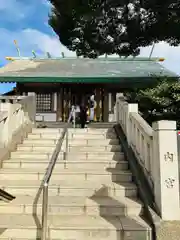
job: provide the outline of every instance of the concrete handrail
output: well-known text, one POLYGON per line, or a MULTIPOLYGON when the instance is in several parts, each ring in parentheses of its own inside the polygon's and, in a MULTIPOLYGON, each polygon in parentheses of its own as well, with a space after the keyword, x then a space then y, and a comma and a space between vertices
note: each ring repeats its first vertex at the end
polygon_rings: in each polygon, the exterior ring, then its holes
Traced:
POLYGON ((120 125, 126 136, 127 141, 129 146, 133 151, 136 157, 141 165, 148 180, 150 184, 151 188, 154 193, 156 203, 160 211, 163 220, 180 220, 179 186, 178 156, 177 138, 176 123, 175 121, 167 121, 163 120, 153 123, 151 127, 141 116, 138 111, 138 104, 129 104, 122 96, 116 100, 116 115, 117 121, 120 125), (167 196, 174 196, 170 200, 167 196))
POLYGON ((24 125, 26 125, 31 122, 32 124, 35 123, 35 116, 36 112, 35 103, 35 97, 33 96, 11 97, 2 97, 1 95, 0 99, 1 101, 3 99, 7 100, 12 99, 10 100, 14 99, 14 102, 12 103, 6 101, 2 103, 0 100, 0 107, 0 143, 1 147, 5 147, 11 140, 14 133, 24 125))

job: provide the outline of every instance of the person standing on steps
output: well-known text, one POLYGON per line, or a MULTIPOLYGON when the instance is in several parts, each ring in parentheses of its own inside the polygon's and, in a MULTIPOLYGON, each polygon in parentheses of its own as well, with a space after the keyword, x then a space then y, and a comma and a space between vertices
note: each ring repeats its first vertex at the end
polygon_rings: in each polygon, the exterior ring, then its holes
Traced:
POLYGON ((75 105, 73 105, 71 106, 70 117, 70 122, 74 123, 75 119, 75 105))
POLYGON ((89 108, 90 112, 89 117, 90 122, 94 121, 95 110, 96 106, 95 96, 93 95, 91 95, 89 103, 90 107, 89 108))
POLYGON ((80 122, 81 128, 85 128, 85 127, 87 120, 87 110, 84 104, 83 103, 80 107, 80 113, 79 118, 80 116, 80 122))

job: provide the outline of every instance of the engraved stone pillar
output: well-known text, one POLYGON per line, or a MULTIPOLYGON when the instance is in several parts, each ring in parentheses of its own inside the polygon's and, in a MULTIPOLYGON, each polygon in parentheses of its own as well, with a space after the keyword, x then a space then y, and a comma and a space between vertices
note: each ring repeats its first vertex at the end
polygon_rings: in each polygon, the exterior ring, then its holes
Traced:
POLYGON ((154 186, 155 201, 160 211, 162 219, 166 221, 176 220, 180 220, 180 214, 179 191, 179 178, 178 157, 177 140, 176 121, 159 121, 154 123, 153 124, 153 157, 154 155, 153 162, 152 171, 154 186))

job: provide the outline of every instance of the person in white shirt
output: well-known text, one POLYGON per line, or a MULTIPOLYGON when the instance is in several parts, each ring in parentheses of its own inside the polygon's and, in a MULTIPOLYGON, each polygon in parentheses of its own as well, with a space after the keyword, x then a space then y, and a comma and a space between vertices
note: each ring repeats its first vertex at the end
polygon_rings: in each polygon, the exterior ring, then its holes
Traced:
POLYGON ((94 110, 96 106, 95 96, 93 94, 90 98, 90 113, 89 116, 90 114, 89 119, 91 121, 95 120, 94 119, 94 113, 95 115, 94 110))
POLYGON ((71 107, 70 116, 69 116, 70 118, 70 122, 74 123, 75 117, 75 106, 73 105, 71 107))

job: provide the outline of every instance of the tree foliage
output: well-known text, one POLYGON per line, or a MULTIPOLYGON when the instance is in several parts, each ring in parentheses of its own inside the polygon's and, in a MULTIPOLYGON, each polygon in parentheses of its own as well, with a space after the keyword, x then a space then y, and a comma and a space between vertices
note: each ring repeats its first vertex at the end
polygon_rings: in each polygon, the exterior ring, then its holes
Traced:
POLYGON ((180 0, 98 0, 49 0, 52 5, 52 11, 50 15, 49 22, 50 25, 59 37, 61 43, 71 50, 82 56, 94 58, 103 54, 114 54, 114 53, 125 56, 139 54, 139 47, 144 47, 160 41, 167 41, 170 45, 177 46, 180 42, 180 0))
POLYGON ((180 83, 178 79, 175 81, 171 81, 168 79, 162 79, 154 88, 138 89, 126 93, 127 101, 130 102, 134 103, 138 103, 140 112, 142 113, 144 119, 150 123, 150 125, 153 121, 162 120, 174 120, 178 122, 178 127, 180 127, 180 83))

